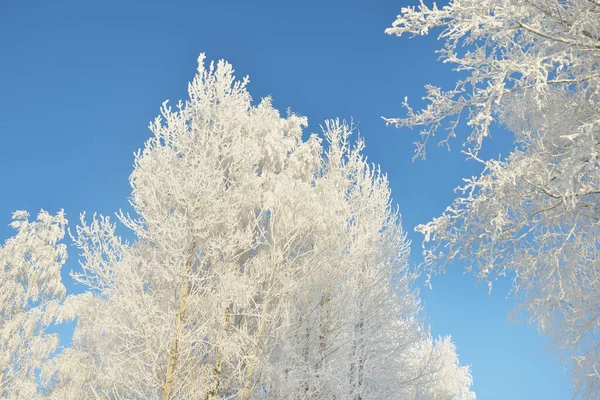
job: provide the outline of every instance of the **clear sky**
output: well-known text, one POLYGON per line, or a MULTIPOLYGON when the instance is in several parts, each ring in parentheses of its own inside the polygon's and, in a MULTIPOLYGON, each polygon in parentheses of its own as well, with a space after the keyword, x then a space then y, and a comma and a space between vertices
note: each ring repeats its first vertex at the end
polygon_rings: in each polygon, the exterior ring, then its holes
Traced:
MULTIPOLYGON (((406 94, 418 104, 427 83, 450 87, 456 77, 448 65, 438 64, 434 49, 441 47, 435 36, 415 39, 389 37, 383 33, 403 6, 418 0, 374 1, 231 1, 78 1, 7 0, 0 2, 0 239, 11 237, 10 216, 15 209, 27 209, 33 216, 42 208, 53 213, 63 208, 74 227, 81 211, 111 215, 120 208, 126 209, 134 153, 150 135, 147 125, 158 113, 162 101, 185 99, 187 84, 194 76, 198 54, 205 51, 209 60, 224 58, 232 63, 239 77, 250 75, 250 91, 254 99, 272 94, 275 106, 283 112, 288 108, 309 118, 308 132, 320 132, 320 125, 326 118, 353 118, 366 141, 368 158, 388 173, 394 199, 403 214, 403 225, 413 243, 411 264, 420 263, 421 237, 413 232, 414 226, 440 214, 453 198, 453 188, 461 183, 461 179, 479 172, 476 163, 464 161, 458 141, 451 152, 431 147, 427 161, 411 163, 416 132, 386 127, 380 116, 402 116, 401 101, 406 94)), ((452 334, 463 364, 471 364, 478 400, 559 400, 571 398, 569 379, 552 353, 544 350, 546 341, 538 336, 533 326, 509 324, 506 317, 513 304, 506 297, 511 283, 498 281, 489 297, 486 285, 477 286, 474 277, 463 275, 464 265, 453 265, 446 274, 433 279, 433 291, 417 282, 434 336, 452 334)), ((499 130, 485 146, 487 157, 507 153, 512 138, 499 130)), ((72 248, 65 272, 77 268, 76 250, 72 248)), ((68 282, 69 291, 79 290, 68 282)))

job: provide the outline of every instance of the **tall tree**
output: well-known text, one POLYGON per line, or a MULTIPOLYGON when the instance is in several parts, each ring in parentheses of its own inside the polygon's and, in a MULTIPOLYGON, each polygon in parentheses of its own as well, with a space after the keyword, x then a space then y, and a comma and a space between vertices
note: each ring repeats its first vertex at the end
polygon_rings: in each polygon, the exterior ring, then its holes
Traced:
POLYGON ((459 258, 468 260, 471 271, 490 285, 495 278, 509 274, 514 277, 514 295, 519 301, 518 310, 526 311, 542 333, 552 335, 554 346, 574 371, 574 388, 586 398, 595 399, 600 393, 600 186, 600 4, 597 0, 514 0, 492 1, 454 0, 441 9, 424 5, 404 8, 387 33, 398 35, 423 35, 438 27, 445 46, 439 51, 442 61, 452 63, 466 76, 447 92, 433 86, 426 86, 428 105, 418 112, 407 106, 407 117, 386 119, 397 126, 423 127, 415 156, 425 158, 426 142, 447 122, 448 134, 438 144, 447 145, 463 127, 458 121, 463 114, 471 131, 463 143, 465 154, 483 164, 482 175, 465 180, 465 185, 457 189, 459 196, 443 215, 416 229, 425 235, 425 266, 442 269, 446 262, 459 258), (482 160, 478 153, 496 120, 515 134, 515 149, 504 160, 482 160))
POLYGON ((407 244, 392 206, 386 178, 362 156, 362 141, 351 147, 349 127, 334 120, 324 128, 328 147, 315 135, 302 139, 306 119, 290 113, 283 119, 268 98, 253 106, 246 88, 247 80, 235 81, 231 65, 223 61, 206 68, 201 55, 198 73, 189 87, 189 100, 178 105, 176 112, 163 104, 162 116, 149 126, 154 134, 137 156, 131 180, 135 218, 120 214, 120 219, 137 237, 133 245, 122 242, 109 218, 95 217, 89 223, 83 218, 73 239, 81 251, 83 272, 72 276, 89 288, 88 292, 70 299, 69 312, 78 318, 72 346, 53 359, 44 375, 55 399, 99 398, 240 398, 343 398, 472 399, 470 369, 459 366, 453 346, 446 340, 434 341, 420 320, 417 294, 410 287, 412 277, 406 269, 407 244))
POLYGON ((4 246, 0 246, 0 327, 0 397, 10 399, 33 399, 38 393, 38 379, 41 373, 41 367, 58 347, 58 335, 45 333, 45 328, 50 324, 66 292, 61 280, 60 270, 67 257, 65 244, 60 243, 64 236, 64 229, 67 222, 62 211, 53 216, 44 211, 40 212, 36 221, 29 221, 29 215, 24 211, 18 211, 13 214, 11 226, 17 230, 17 234, 5 242, 4 246))

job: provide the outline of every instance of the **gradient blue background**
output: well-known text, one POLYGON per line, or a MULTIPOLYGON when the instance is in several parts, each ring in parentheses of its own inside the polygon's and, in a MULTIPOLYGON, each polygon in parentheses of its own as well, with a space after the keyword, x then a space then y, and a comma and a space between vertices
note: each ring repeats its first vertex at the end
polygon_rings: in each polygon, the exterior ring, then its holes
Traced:
MULTIPOLYGON (((29 1, 3 0, 0 7, 0 239, 11 237, 10 214, 17 209, 28 209, 33 216, 42 208, 54 213, 63 207, 73 227, 82 211, 113 215, 118 208, 128 209, 129 181, 134 153, 149 136, 148 123, 158 114, 161 101, 186 98, 186 83, 193 78, 199 53, 204 51, 209 59, 225 58, 233 64, 239 77, 251 75, 250 91, 254 99, 272 94, 275 106, 284 112, 287 107, 309 118, 309 132, 320 132, 319 124, 328 118, 353 118, 367 142, 367 155, 388 173, 395 202, 401 206, 403 224, 413 242, 412 265, 420 263, 421 237, 413 232, 414 226, 440 214, 453 198, 453 190, 463 178, 479 172, 477 163, 464 161, 457 141, 452 152, 431 147, 427 162, 411 163, 416 132, 386 127, 380 116, 402 116, 401 101, 406 94, 419 106, 424 83, 451 86, 457 75, 438 61, 433 51, 441 45, 434 36, 414 39, 389 37, 383 33, 403 6, 416 1, 170 1, 29 1)), ((508 324, 507 315, 513 304, 506 297, 511 283, 498 281, 489 297, 485 285, 476 286, 475 278, 463 274, 464 265, 454 265, 446 274, 435 278, 433 291, 418 284, 434 336, 452 334, 463 364, 471 364, 478 400, 556 400, 572 398, 569 380, 553 354, 543 349, 547 341, 538 336, 533 326, 508 324)), ((511 136, 499 130, 486 144, 484 154, 492 157, 510 150, 511 136)), ((68 270, 78 268, 76 250, 72 248, 65 272, 69 291, 78 292, 67 276, 68 270)), ((68 327, 62 328, 64 344, 69 344, 68 327)))

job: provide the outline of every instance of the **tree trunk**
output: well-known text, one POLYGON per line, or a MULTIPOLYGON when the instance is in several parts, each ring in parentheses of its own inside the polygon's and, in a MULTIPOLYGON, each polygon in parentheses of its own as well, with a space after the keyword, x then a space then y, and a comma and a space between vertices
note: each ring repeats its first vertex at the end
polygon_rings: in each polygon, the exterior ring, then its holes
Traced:
POLYGON ((179 345, 179 338, 184 328, 185 316, 185 310, 189 294, 189 282, 195 249, 195 246, 190 253, 185 268, 185 274, 182 282, 176 316, 176 321, 174 337, 171 345, 167 371, 164 384, 162 389, 161 400, 170 400, 172 388, 173 388, 175 371, 178 357, 179 345))
MULTIPOLYGON (((252 358, 258 357, 261 351, 261 348, 260 344, 268 315, 268 302, 264 305, 264 310, 262 318, 260 320, 257 330, 255 343, 251 352, 250 362, 252 362, 252 358)), ((252 378, 257 362, 257 360, 246 369, 244 376, 243 390, 241 400, 248 400, 252 392, 252 378)))
POLYGON ((330 306, 331 298, 329 293, 322 295, 320 303, 319 343, 319 355, 316 368, 317 368, 317 374, 321 368, 323 368, 326 360, 327 342, 329 338, 330 330, 330 306))
MULTIPOLYGON (((263 301, 263 306, 259 318, 258 324, 255 335, 254 345, 250 353, 249 364, 244 371, 243 388, 241 400, 248 400, 252 394, 253 386, 252 380, 258 361, 252 358, 258 358, 266 344, 267 346, 268 337, 263 341, 262 339, 265 329, 269 329, 267 324, 270 318, 271 304, 271 293, 275 283, 275 272, 273 269, 269 278, 264 283, 263 287, 265 291, 263 301)), ((270 224, 271 229, 270 233, 270 237, 273 238, 273 225, 270 224)), ((277 266, 276 262, 271 260, 272 265, 277 266)))
MULTIPOLYGON (((305 344, 304 349, 303 356, 306 368, 307 374, 311 367, 310 362, 310 341, 311 343, 310 336, 310 328, 309 321, 307 321, 306 324, 304 343, 305 344)), ((310 388, 310 381, 308 376, 306 376, 304 382, 304 390, 305 396, 309 396, 308 395, 310 388)))
POLYGON ((354 328, 354 336, 352 354, 352 359, 350 372, 351 386, 351 396, 353 400, 362 400, 362 389, 364 381, 365 355, 364 319, 365 319, 363 292, 361 291, 358 302, 358 313, 354 328))
POLYGON ((317 398, 323 397, 327 394, 323 393, 324 388, 323 382, 323 369, 325 368, 327 359, 328 344, 330 340, 331 326, 330 320, 331 296, 328 292, 321 295, 321 299, 319 305, 320 308, 319 319, 318 356, 315 368, 315 382, 316 384, 314 388, 317 398))
POLYGON ((362 400, 361 392, 364 380, 364 349, 365 345, 364 340, 364 323, 362 315, 358 322, 355 326, 355 340, 353 352, 356 354, 357 358, 356 363, 358 364, 356 381, 352 388, 357 392, 353 399, 358 400, 362 400))
MULTIPOLYGON (((217 343, 215 351, 215 365, 213 369, 213 378, 204 398, 205 400, 209 400, 217 397, 221 383, 222 365, 223 362, 220 347, 217 343)), ((225 312, 224 327, 226 336, 229 334, 229 328, 232 323, 233 315, 233 303, 227 307, 225 312)))

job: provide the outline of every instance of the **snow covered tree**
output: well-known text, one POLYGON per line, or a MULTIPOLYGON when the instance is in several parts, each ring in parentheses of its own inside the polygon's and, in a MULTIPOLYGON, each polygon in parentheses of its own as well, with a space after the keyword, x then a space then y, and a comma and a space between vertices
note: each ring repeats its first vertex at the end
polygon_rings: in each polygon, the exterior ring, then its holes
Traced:
POLYGON ((527 312, 542 333, 552 335, 554 346, 574 370, 574 389, 586 398, 596 399, 600 392, 600 166, 600 4, 597 0, 454 0, 441 9, 420 4, 417 8, 405 6, 387 33, 397 35, 423 35, 438 27, 445 45, 439 52, 443 62, 453 63, 463 76, 452 89, 445 91, 433 86, 426 86, 428 106, 415 112, 405 99, 408 114, 403 118, 386 119, 397 126, 423 127, 414 157, 424 159, 427 141, 447 122, 448 134, 438 142, 446 146, 463 126, 458 122, 464 114, 471 132, 463 141, 465 155, 484 164, 481 175, 465 180, 465 185, 457 189, 459 196, 443 215, 416 229, 425 235, 425 267, 443 269, 446 262, 459 258, 467 260, 473 273, 490 284, 496 277, 508 275, 514 277, 513 295, 519 300, 518 310, 527 312), (478 154, 495 120, 514 133, 515 149, 504 160, 482 160, 478 154))
POLYGON ((433 340, 419 318, 419 302, 406 266, 408 247, 392 205, 386 178, 362 156, 363 142, 350 145, 350 127, 334 120, 325 125, 326 148, 316 134, 302 140, 306 119, 290 113, 283 119, 267 97, 254 106, 246 87, 248 80, 235 81, 231 65, 223 61, 206 69, 201 55, 198 73, 188 89, 190 99, 173 110, 164 103, 161 116, 150 125, 153 135, 136 155, 135 167, 130 179, 133 190, 131 202, 137 216, 119 215, 121 222, 131 229, 136 239, 128 245, 115 234, 115 225, 107 218, 94 216, 89 223, 83 217, 73 239, 82 254, 82 272, 72 277, 89 288, 84 294, 71 297, 60 317, 78 317, 72 348, 65 349, 44 368, 44 383, 53 389, 51 399, 105 398, 152 399, 281 398, 416 399, 473 399, 469 368, 459 366, 453 345, 446 339, 433 340))
POLYGON ((33 399, 38 393, 38 380, 42 365, 58 347, 58 335, 45 333, 45 329, 51 322, 66 291, 61 279, 60 270, 67 256, 65 245, 60 243, 64 236, 64 229, 67 222, 62 211, 53 216, 44 211, 40 212, 36 221, 30 222, 25 211, 18 211, 13 214, 11 226, 18 231, 16 235, 5 242, 4 246, 0 246, 0 348, 0 397, 4 399, 33 399))

